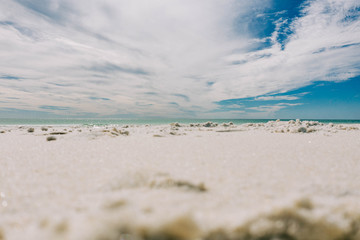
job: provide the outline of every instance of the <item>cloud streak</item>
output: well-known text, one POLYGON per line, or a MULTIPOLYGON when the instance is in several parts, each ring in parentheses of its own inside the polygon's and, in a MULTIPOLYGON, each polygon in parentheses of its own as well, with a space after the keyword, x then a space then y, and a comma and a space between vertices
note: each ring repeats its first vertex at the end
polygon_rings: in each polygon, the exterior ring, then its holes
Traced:
POLYGON ((297 100, 300 98, 296 96, 283 95, 285 96, 268 96, 256 97, 255 100, 267 101, 271 101, 288 100, 297 100))
MULTIPOLYGON (((160 0, 156 1, 136 0, 132 1, 98 0, 53 0, 49 1, 39 0, 0 0, 0 52, 2 56, 0 63, 0 94, 1 108, 13 108, 31 111, 44 111, 57 114, 64 110, 70 115, 93 113, 94 116, 115 116, 204 117, 218 107, 216 101, 257 96, 259 100, 298 100, 301 96, 270 96, 275 93, 281 93, 308 85, 315 81, 341 81, 359 75, 360 45, 359 3, 355 0, 322 0, 304 1, 299 15, 290 20, 281 18, 285 12, 278 12, 271 15, 279 17, 273 23, 277 26, 270 36, 262 38, 256 37, 250 28, 244 26, 250 22, 249 15, 263 17, 267 8, 271 7, 272 1, 223 1, 217 0, 201 1, 179 0, 170 1, 160 0), (254 49, 254 45, 270 42, 268 46, 254 49), (44 99, 48 107, 44 108, 44 99), (286 33, 286 37, 278 38, 286 33)), ((268 113, 291 105, 287 104, 265 109, 261 107, 257 109, 268 113)), ((230 110, 239 117, 242 112, 230 110)))

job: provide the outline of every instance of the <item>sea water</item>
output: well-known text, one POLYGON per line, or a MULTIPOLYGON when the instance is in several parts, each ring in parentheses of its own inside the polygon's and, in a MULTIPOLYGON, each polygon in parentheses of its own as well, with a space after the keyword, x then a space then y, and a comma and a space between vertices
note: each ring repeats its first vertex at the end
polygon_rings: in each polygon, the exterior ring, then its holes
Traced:
MULTIPOLYGON (((222 123, 226 123, 231 122, 235 124, 254 123, 265 123, 269 121, 273 121, 277 119, 189 119, 185 118, 173 119, 126 119, 88 118, 58 118, 54 119, 46 118, 0 118, 0 125, 94 125, 98 126, 109 125, 122 125, 126 124, 143 125, 149 124, 150 125, 158 125, 169 124, 175 122, 182 124, 199 123, 209 122, 222 123)), ((318 121, 323 123, 346 124, 360 124, 360 120, 331 119, 300 119, 305 120, 318 121)), ((292 119, 281 119, 281 121, 287 121, 292 119)))

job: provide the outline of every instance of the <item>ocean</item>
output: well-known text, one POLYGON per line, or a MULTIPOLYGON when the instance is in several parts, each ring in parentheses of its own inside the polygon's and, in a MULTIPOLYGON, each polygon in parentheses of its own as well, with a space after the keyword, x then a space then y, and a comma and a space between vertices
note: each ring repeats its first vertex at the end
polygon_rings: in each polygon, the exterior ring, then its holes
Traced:
MULTIPOLYGON (((97 126, 110 125, 125 125, 123 124, 143 125, 147 124, 152 125, 156 125, 169 124, 175 122, 182 124, 199 123, 209 122, 207 121, 218 123, 226 123, 231 122, 235 124, 254 123, 263 123, 276 120, 277 119, 184 119, 181 118, 177 119, 105 119, 107 118, 102 119, 98 118, 99 119, 83 118, 85 119, 75 118, 59 118, 55 119, 27 118, 0 118, 0 125, 84 125, 82 126, 91 125, 97 126)), ((300 119, 305 120, 318 121, 323 123, 346 124, 360 124, 360 120, 330 119, 300 119)), ((287 121, 292 119, 281 119, 281 121, 287 121)))

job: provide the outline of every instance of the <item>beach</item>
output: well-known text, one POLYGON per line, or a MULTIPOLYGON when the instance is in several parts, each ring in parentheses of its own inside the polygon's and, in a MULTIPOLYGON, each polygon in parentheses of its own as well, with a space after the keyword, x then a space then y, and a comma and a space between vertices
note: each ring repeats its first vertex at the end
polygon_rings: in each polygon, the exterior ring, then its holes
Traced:
POLYGON ((217 124, 212 122, 189 124, 89 126, 76 125, 62 126, 41 126, 11 125, 0 126, 0 240, 46 240, 53 239, 86 240, 196 239, 217 240, 360 240, 360 124, 338 124, 293 120, 288 121, 272 121, 265 123, 250 123, 238 125, 231 123, 217 124))

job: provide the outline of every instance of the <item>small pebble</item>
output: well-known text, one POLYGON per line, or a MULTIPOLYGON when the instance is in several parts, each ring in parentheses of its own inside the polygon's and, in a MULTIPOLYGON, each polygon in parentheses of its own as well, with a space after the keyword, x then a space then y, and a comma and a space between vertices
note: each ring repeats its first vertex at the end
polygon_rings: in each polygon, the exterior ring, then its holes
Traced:
POLYGON ((308 130, 304 127, 300 127, 299 129, 298 127, 298 132, 301 132, 306 133, 307 131, 308 130))
POLYGON ((49 136, 48 138, 47 136, 47 141, 55 141, 56 139, 57 138, 53 136, 49 136))

